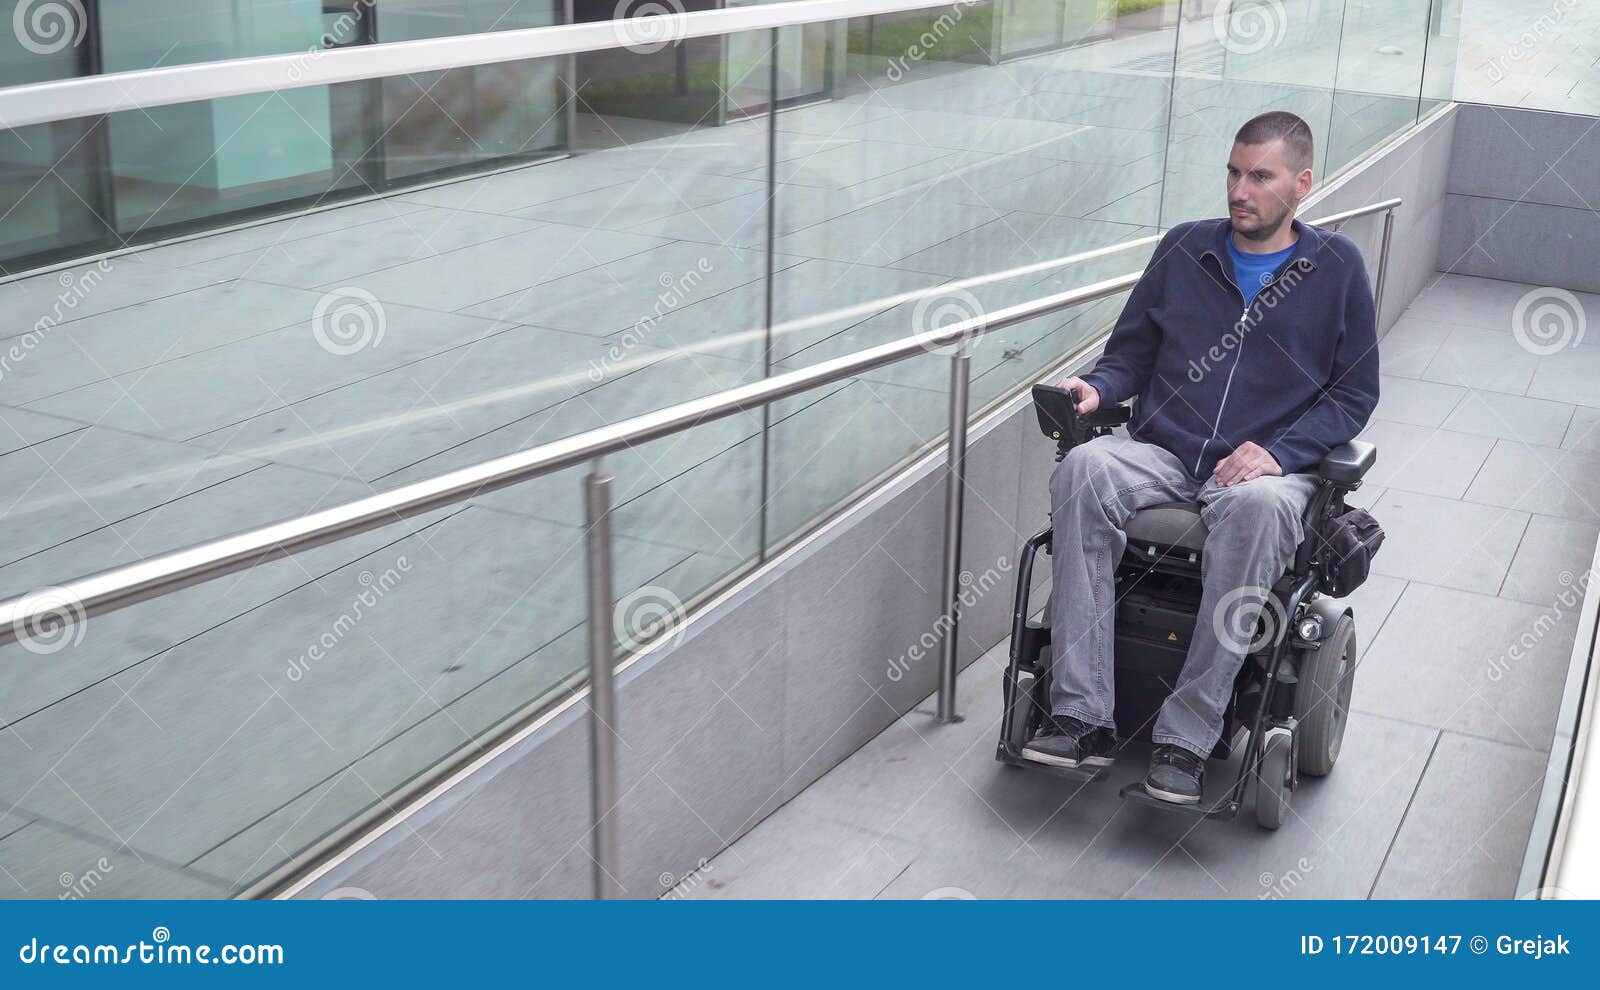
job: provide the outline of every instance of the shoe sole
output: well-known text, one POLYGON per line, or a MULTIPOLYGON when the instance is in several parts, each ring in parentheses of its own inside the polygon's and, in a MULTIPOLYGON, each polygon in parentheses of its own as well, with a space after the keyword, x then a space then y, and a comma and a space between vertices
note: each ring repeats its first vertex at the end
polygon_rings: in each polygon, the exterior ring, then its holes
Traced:
POLYGON ((1092 767, 1110 767, 1114 761, 1109 757, 1099 756, 1090 756, 1080 760, 1073 760, 1069 758, 1045 753, 1025 747, 1020 751, 1023 757, 1032 761, 1048 765, 1076 769, 1087 766, 1092 767))
POLYGON ((1197 795, 1185 795, 1160 789, 1145 782, 1143 786, 1147 793, 1154 798, 1170 803, 1186 805, 1199 803, 1201 798, 1197 795))

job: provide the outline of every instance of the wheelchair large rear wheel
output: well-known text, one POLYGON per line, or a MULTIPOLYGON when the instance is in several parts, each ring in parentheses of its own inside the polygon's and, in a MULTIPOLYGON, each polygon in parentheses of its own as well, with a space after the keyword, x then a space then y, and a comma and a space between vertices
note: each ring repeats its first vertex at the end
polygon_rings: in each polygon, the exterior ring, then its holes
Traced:
POLYGON ((1354 620, 1347 612, 1339 618, 1332 629, 1321 641, 1317 649, 1306 654, 1302 661, 1295 701, 1295 715, 1297 719, 1298 768, 1301 773, 1311 776, 1323 776, 1330 772, 1338 758, 1352 694, 1357 658, 1354 620))

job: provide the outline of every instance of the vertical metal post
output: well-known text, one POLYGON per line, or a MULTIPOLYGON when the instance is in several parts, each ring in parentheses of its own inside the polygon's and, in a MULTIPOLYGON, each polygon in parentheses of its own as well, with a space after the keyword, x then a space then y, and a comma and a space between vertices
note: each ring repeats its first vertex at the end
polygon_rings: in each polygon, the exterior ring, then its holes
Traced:
MULTIPOLYGON (((574 153, 577 136, 577 116, 576 112, 578 71, 577 54, 569 54, 563 58, 560 83, 557 87, 558 97, 564 101, 560 111, 563 117, 564 133, 562 137, 562 149, 570 154, 574 153), (565 92, 560 92, 563 83, 565 92)), ((575 0, 563 0, 562 25, 575 25, 575 0)))
POLYGON ((1374 294, 1375 298, 1375 329, 1381 330, 1381 321, 1390 247, 1395 217, 1394 207, 1390 207, 1385 213, 1374 294))
POLYGON ((938 722, 949 723, 961 721, 956 709, 957 656, 959 641, 959 607, 965 466, 970 376, 970 356, 967 339, 958 342, 951 366, 951 373, 943 559, 944 563, 941 600, 948 609, 945 632, 941 640, 941 646, 937 710, 938 722))
POLYGON ((616 699, 613 681, 612 588, 610 509, 612 477, 604 473, 603 458, 596 457, 585 480, 587 629, 590 676, 590 744, 593 853, 593 896, 597 899, 613 899, 621 896, 617 825, 616 699))

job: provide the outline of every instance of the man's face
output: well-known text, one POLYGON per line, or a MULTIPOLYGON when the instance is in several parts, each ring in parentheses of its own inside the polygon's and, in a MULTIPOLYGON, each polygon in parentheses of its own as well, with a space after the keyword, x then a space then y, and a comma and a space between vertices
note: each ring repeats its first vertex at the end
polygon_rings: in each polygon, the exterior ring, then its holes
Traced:
POLYGON ((1301 200, 1309 191, 1312 177, 1310 169, 1295 170, 1289 160, 1286 146, 1282 140, 1274 140, 1261 145, 1234 144, 1227 165, 1227 183, 1229 216, 1233 230, 1242 237, 1253 240, 1268 240, 1290 219, 1301 200))

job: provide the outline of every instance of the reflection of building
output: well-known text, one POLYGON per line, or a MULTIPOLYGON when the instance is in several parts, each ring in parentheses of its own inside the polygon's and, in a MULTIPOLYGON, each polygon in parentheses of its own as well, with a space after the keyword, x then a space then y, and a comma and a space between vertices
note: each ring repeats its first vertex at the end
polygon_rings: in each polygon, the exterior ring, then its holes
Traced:
MULTIPOLYGON (((772 35, 766 31, 675 41, 643 28, 626 47, 562 58, 493 65, 213 100, 0 132, 0 207, 11 211, 0 249, 0 264, 10 269, 172 235, 234 219, 365 195, 467 169, 513 164, 576 148, 565 94, 572 88, 576 111, 695 125, 716 124, 769 109, 774 74, 782 107, 834 96, 847 52, 900 57, 931 29, 939 36, 937 59, 988 62, 1080 43, 1100 31, 1096 0, 1001 0, 883 17, 779 28, 776 67, 766 58, 772 35)), ((613 18, 663 7, 632 0, 285 0, 241 4, 233 0, 73 0, 64 3, 12 0, 8 13, 30 29, 0 36, 0 86, 298 51, 310 62, 329 49, 613 18)), ((741 5, 737 0, 674 0, 664 8, 691 11, 741 5)))
MULTIPOLYGON (((0 261, 76 253, 215 222, 215 218, 367 193, 460 167, 529 158, 560 147, 564 141, 555 65, 530 63, 409 75, 339 86, 287 89, 271 95, 228 98, 120 114, 103 123, 72 122, 0 133, 0 203, 23 206, 8 225, 0 261)), ((227 0, 85 0, 43 5, 34 0, 16 0, 8 11, 29 29, 0 35, 0 85, 16 85, 93 74, 301 51, 309 61, 326 49, 555 24, 566 19, 559 0, 290 0, 245 4, 227 0)))

